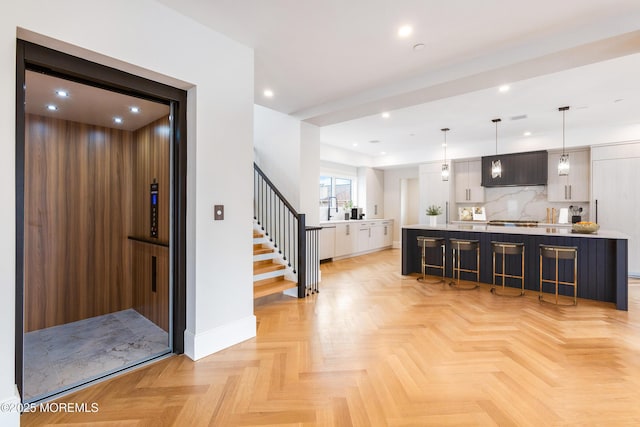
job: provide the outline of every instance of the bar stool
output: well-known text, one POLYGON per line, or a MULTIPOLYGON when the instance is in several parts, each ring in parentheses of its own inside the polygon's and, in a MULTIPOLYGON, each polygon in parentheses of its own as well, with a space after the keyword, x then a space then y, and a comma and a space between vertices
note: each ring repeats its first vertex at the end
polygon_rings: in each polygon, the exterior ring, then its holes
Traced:
POLYGON ((573 305, 577 305, 577 247, 573 246, 559 246, 540 244, 540 281, 539 300, 543 302, 543 283, 555 283, 555 303, 558 304, 558 291, 559 285, 564 285, 573 286, 574 290, 573 305), (561 281, 559 279, 559 260, 573 260, 573 282, 561 281), (551 259, 555 259, 555 277, 553 280, 549 279, 543 279, 543 258, 551 259))
POLYGON ((449 239, 452 249, 452 260, 453 268, 452 279, 457 279, 455 283, 451 280, 450 285, 462 290, 472 290, 479 287, 478 283, 470 287, 460 287, 460 273, 463 272, 476 273, 476 282, 479 282, 480 262, 479 240, 452 239, 449 239), (476 269, 465 268, 461 268, 460 263, 461 256, 463 251, 476 251, 476 269))
POLYGON ((421 261, 422 281, 425 281, 426 277, 426 267, 440 269, 442 272, 442 279, 438 282, 433 283, 438 283, 444 281, 445 273, 445 239, 440 237, 434 237, 418 236, 417 238, 418 246, 422 248, 421 257, 421 261), (426 257, 426 248, 437 248, 440 247, 442 252, 442 264, 428 264, 426 257))
POLYGON ((525 250, 524 243, 500 242, 491 240, 493 267, 493 283, 491 288, 491 292, 497 295, 504 296, 522 296, 526 293, 524 292, 525 250), (505 262, 507 255, 520 256, 521 264, 521 275, 517 275, 507 274, 505 268, 505 262), (519 279, 521 284, 521 291, 517 294, 509 294, 505 293, 505 284, 506 278, 510 278, 519 279), (496 273, 496 256, 497 254, 502 256, 502 268, 500 273, 496 273), (501 277, 502 281, 502 293, 498 293, 496 289, 496 277, 501 277))

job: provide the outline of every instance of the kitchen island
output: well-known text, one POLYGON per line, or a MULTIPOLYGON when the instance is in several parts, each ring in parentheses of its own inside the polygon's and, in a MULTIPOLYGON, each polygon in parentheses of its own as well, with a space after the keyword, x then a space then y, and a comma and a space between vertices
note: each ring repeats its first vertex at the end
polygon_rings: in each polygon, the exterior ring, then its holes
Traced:
MULTIPOLYGON (((615 303, 617 310, 627 310, 628 294, 628 237, 620 232, 601 230, 592 234, 583 234, 573 233, 571 228, 547 226, 541 227, 504 227, 481 224, 456 224, 431 226, 419 224, 402 227, 402 274, 421 273, 420 261, 421 253, 417 243, 417 236, 444 237, 446 240, 446 261, 445 276, 452 277, 450 238, 479 240, 480 244, 480 282, 492 284, 492 258, 491 241, 514 242, 521 242, 525 244, 525 290, 538 292, 540 275, 539 256, 539 244, 545 244, 567 246, 576 246, 578 250, 578 297, 615 303)), ((506 271, 519 272, 520 262, 517 257, 507 256, 506 271)), ((573 263, 560 263, 560 279, 572 277, 573 263)), ((475 265, 475 254, 462 254, 461 260, 468 265, 475 265)), ((544 260, 545 276, 547 271, 552 271, 552 260, 544 260)), ((571 295, 573 291, 564 286, 560 286, 560 294, 571 295)), ((475 280, 475 275, 462 273, 461 280, 475 280)), ((514 280, 507 280, 507 286, 519 286, 514 280)), ((426 256, 438 256, 435 252, 426 256)))

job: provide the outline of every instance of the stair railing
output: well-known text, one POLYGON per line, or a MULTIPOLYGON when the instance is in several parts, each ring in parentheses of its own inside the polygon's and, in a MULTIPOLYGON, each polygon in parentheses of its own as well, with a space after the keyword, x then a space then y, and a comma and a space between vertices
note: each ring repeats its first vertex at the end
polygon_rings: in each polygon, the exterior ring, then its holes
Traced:
MULTIPOLYGON (((258 166, 254 162, 254 218, 258 224, 292 270, 297 276, 297 293, 299 298, 304 298, 307 292, 307 271, 309 267, 307 260, 307 231, 305 225, 305 215, 297 212, 258 166)), ((310 258, 314 259, 318 255, 312 253, 310 258)), ((317 245, 313 245, 318 252, 317 245)))

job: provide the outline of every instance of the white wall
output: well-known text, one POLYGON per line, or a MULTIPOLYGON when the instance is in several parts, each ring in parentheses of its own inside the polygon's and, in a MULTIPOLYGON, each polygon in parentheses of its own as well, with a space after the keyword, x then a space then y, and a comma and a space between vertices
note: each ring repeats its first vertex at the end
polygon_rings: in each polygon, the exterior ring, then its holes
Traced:
POLYGON ((254 105, 254 157, 257 164, 296 210, 300 213, 306 214, 306 225, 318 225, 319 219, 318 202, 319 198, 320 152, 320 131, 317 126, 302 122, 293 117, 259 105, 254 105))
MULTIPOLYGON (((9 208, 15 204, 15 52, 17 28, 21 27, 35 41, 38 37, 28 32, 37 33, 62 42, 46 41, 49 45, 118 68, 139 73, 165 83, 188 82, 183 88, 189 88, 188 135, 189 152, 188 179, 188 239, 187 328, 185 346, 189 357, 198 358, 256 335, 253 314, 251 240, 250 235, 252 208, 253 51, 151 0, 113 0, 109 2, 70 0, 55 2, 40 0, 4 1, 0 18, 0 126, 0 196, 9 208), (212 217, 213 204, 226 204, 226 220, 213 222, 212 217)), ((3 344, 0 350, 0 401, 14 397, 14 354, 15 214, 12 208, 0 209, 0 287, 3 297, 0 303, 0 339, 3 344)), ((15 414, 0 414, 0 425, 19 425, 15 414)))
POLYGON ((300 188, 299 181, 300 177, 301 129, 300 121, 293 117, 259 105, 254 105, 254 126, 253 135, 255 158, 256 163, 295 209, 300 210, 300 188))
POLYGON ((318 207, 320 194, 319 189, 320 163, 320 128, 314 125, 302 122, 301 125, 301 141, 300 164, 301 168, 300 185, 300 204, 301 212, 306 213, 306 225, 319 225, 319 214, 318 207))

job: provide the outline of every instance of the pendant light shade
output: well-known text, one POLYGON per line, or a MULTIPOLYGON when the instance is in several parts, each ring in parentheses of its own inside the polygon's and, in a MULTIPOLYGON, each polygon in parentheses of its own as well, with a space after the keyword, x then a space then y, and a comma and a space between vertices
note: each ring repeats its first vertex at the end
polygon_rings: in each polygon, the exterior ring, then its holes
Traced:
POLYGON ((446 132, 450 130, 449 128, 444 128, 440 130, 443 131, 444 135, 444 141, 443 145, 444 149, 444 160, 442 164, 441 171, 442 182, 443 181, 448 181, 450 173, 449 168, 447 161, 446 151, 447 147, 446 132))
MULTIPOLYGON (((491 168, 491 175, 493 179, 501 177, 502 173, 501 160, 497 159, 492 161, 491 168)), ((496 135, 496 156, 498 153, 497 145, 498 143, 498 123, 502 120, 499 118, 495 119, 492 119, 492 122, 495 123, 496 135)))
POLYGON ((570 109, 569 105, 564 107, 560 107, 558 110, 562 112, 563 116, 563 134, 562 132, 563 148, 562 154, 560 157, 558 165, 558 176, 569 176, 570 167, 569 154, 565 153, 565 115, 566 111, 570 109))

